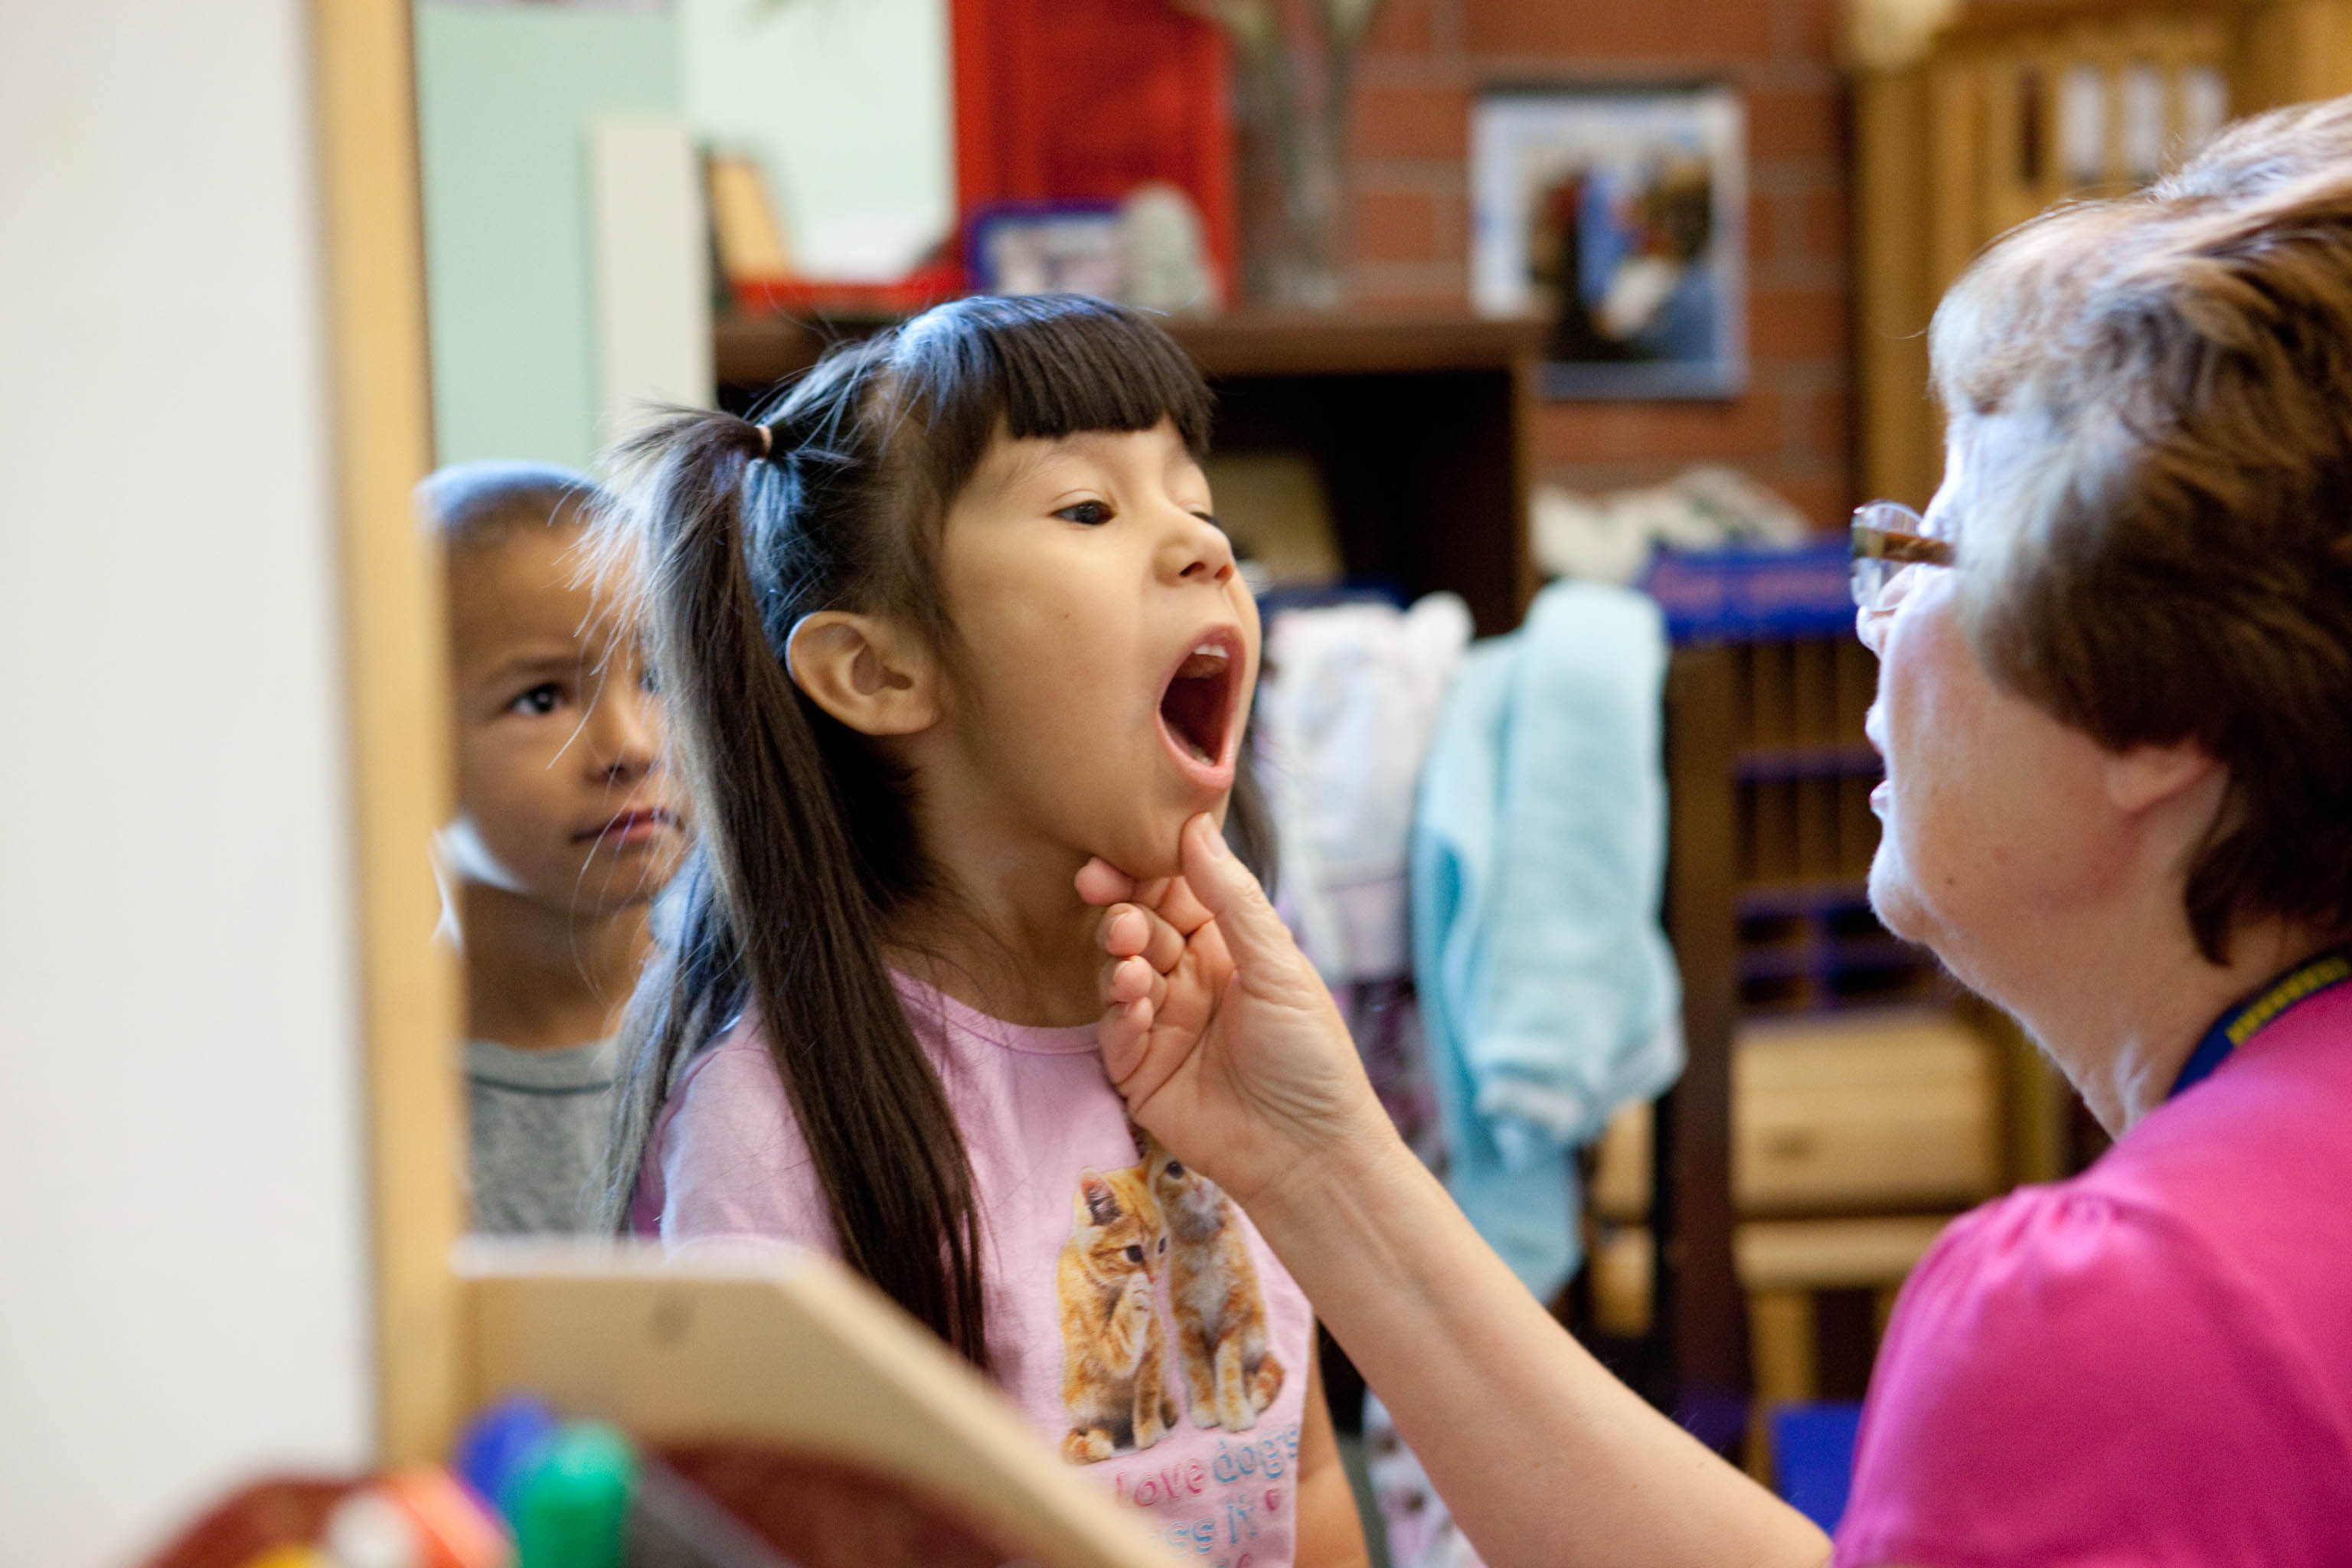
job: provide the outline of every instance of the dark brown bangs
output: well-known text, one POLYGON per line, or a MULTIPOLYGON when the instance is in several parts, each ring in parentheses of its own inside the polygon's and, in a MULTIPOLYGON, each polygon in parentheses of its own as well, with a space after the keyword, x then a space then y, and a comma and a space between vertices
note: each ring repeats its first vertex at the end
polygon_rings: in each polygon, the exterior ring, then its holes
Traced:
POLYGON ((1171 420, 1196 459, 1207 453, 1213 397, 1191 358, 1156 323, 1128 308, 1084 295, 978 296, 938 307, 902 327, 888 356, 898 403, 925 426, 933 483, 943 499, 961 491, 1000 427, 1015 439, 1053 438, 1087 431, 1134 432, 1171 420))

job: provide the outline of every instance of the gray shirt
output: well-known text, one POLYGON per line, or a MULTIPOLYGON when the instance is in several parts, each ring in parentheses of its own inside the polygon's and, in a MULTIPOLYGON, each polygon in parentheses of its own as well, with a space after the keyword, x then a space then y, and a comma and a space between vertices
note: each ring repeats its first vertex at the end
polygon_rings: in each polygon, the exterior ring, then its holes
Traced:
POLYGON ((593 1207, 589 1189, 606 1145, 616 1047, 609 1039, 574 1047, 527 1051, 480 1039, 467 1044, 466 1063, 470 1115, 473 1226, 477 1231, 503 1234, 574 1232, 589 1227, 593 1207))

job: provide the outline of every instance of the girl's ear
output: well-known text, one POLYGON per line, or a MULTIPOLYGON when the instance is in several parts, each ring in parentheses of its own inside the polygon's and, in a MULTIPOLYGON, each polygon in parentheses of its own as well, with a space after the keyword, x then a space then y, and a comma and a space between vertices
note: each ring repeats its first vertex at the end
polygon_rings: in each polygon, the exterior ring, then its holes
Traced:
POLYGON ((940 721, 936 661, 920 637, 892 619, 828 610, 804 616, 793 628, 787 645, 787 665, 793 681, 824 710, 850 729, 869 736, 909 735, 925 730, 940 721))

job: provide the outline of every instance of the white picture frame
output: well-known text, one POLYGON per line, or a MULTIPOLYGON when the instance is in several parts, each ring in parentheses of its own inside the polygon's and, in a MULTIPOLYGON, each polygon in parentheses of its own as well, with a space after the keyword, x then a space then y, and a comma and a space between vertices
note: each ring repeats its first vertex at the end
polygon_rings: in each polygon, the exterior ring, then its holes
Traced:
POLYGON ((1474 106, 1471 131, 1471 300, 1481 315, 1541 315, 1553 322, 1538 384, 1544 396, 1562 399, 1729 398, 1746 385, 1745 221, 1747 202, 1743 111, 1738 95, 1721 84, 1504 88, 1486 92, 1474 106))

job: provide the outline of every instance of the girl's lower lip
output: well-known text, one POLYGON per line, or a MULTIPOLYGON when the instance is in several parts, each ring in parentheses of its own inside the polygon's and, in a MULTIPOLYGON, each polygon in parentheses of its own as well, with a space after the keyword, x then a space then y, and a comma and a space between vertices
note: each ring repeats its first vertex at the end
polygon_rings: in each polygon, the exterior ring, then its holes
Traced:
POLYGON ((1230 757, 1211 763, 1195 757, 1172 731, 1163 717, 1159 721, 1157 727, 1164 746, 1188 781, 1207 791, 1222 794, 1233 788, 1234 765, 1230 757))

